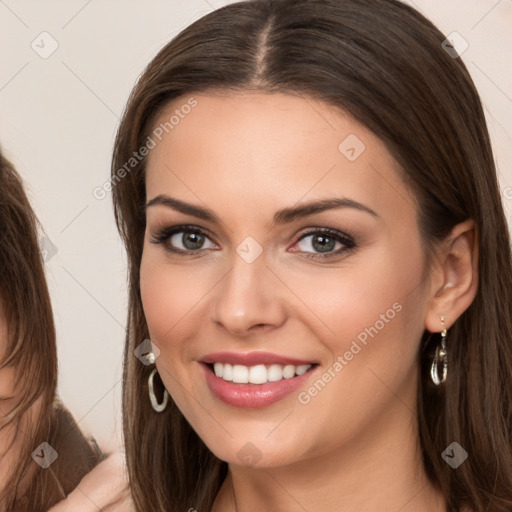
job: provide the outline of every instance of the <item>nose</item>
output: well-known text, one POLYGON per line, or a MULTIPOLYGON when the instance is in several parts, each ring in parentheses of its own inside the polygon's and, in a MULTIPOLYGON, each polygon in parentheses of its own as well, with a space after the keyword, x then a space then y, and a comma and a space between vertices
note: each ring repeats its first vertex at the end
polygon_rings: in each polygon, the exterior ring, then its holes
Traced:
POLYGON ((212 320, 217 327, 237 337, 248 337, 255 333, 277 328, 285 322, 286 316, 286 309, 282 296, 279 292, 279 281, 268 267, 263 254, 251 263, 246 262, 235 253, 233 260, 233 266, 216 288, 212 307, 212 320))

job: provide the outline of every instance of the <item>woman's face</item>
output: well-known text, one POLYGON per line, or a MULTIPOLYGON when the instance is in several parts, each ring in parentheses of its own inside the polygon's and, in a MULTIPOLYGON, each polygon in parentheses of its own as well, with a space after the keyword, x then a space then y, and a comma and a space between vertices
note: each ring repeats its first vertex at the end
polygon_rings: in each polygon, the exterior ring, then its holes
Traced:
POLYGON ((384 435, 398 417, 406 429, 414 417, 417 378, 416 359, 430 297, 430 286, 419 234, 415 198, 400 179, 396 164, 379 138, 349 116, 313 99, 281 94, 243 93, 232 95, 197 94, 193 108, 183 108, 189 98, 175 100, 160 116, 155 125, 156 145, 149 153, 147 168, 147 225, 141 269, 141 294, 151 339, 161 352, 155 364, 167 389, 196 432, 219 458, 232 463, 271 467, 303 460, 384 435))

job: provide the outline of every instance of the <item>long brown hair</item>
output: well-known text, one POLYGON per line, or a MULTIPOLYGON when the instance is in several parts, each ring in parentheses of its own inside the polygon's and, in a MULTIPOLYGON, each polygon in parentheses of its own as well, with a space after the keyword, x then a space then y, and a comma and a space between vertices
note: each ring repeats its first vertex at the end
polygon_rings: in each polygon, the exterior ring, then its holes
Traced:
POLYGON ((0 511, 20 510, 35 512, 45 512, 53 505, 66 497, 86 473, 99 462, 101 455, 86 442, 69 413, 56 399, 57 371, 57 356, 54 321, 44 267, 43 255, 40 249, 39 238, 43 233, 24 190, 22 181, 12 164, 0 153, 0 317, 4 323, 6 337, 3 357, 0 361, 0 370, 9 367, 14 368, 16 404, 6 416, 0 417, 0 428, 15 432, 6 450, 12 449, 16 440, 22 440, 16 447, 16 464, 10 470, 10 479, 0 491, 0 511), (59 454, 57 459, 48 469, 43 469, 34 462, 31 455, 42 442, 47 442, 59 454), (19 485, 26 476, 30 477, 28 481, 28 491, 20 498, 19 485))
POLYGON ((208 14, 182 31, 153 58, 132 92, 117 134, 113 155, 111 183, 117 225, 127 249, 129 268, 129 325, 125 348, 123 406, 124 432, 133 497, 138 511, 186 510, 192 505, 201 510, 210 510, 228 467, 210 452, 173 403, 161 414, 153 413, 147 397, 147 379, 151 369, 139 363, 132 352, 148 335, 139 288, 139 275, 145 227, 145 157, 138 162, 129 159, 147 144, 156 117, 170 101, 181 97, 184 104, 195 93, 217 90, 233 91, 254 90, 297 93, 343 108, 382 139, 402 170, 403 178, 415 193, 419 206, 419 227, 427 254, 457 224, 470 218, 476 222, 479 254, 479 287, 474 301, 450 329, 449 377, 445 386, 434 388, 428 374, 433 349, 425 332, 419 359, 418 410, 419 434, 426 474, 445 496, 451 511, 467 507, 476 512, 512 510, 512 296, 512 271, 510 242, 487 127, 478 93, 462 60, 446 52, 442 45, 446 37, 417 11, 396 0, 254 0, 232 4, 208 14), (441 452, 455 440, 469 453, 469 462, 454 470, 441 459, 441 452))

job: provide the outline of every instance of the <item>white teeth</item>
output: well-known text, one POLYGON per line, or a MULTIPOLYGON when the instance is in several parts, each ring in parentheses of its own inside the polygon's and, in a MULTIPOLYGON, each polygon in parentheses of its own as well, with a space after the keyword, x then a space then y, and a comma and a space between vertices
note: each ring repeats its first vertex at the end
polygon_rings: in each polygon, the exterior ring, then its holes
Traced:
POLYGON ((214 371, 216 376, 219 377, 223 377, 223 366, 225 366, 221 363, 215 363, 214 366, 214 371))
POLYGON ((285 379, 289 379, 294 377, 295 375, 295 366, 291 365, 288 365, 284 367, 283 372, 283 376, 285 379))
POLYGON ((248 381, 253 384, 262 384, 267 382, 267 371, 265 365, 258 365, 249 368, 248 381))
POLYGON ((222 378, 226 381, 232 381, 233 379, 233 368, 231 364, 226 364, 222 365, 222 363, 218 363, 223 366, 222 375, 223 373, 222 378))
POLYGON ((296 374, 299 376, 304 374, 311 366, 312 365, 300 365, 302 366, 297 366, 296 370, 296 374))
POLYGON ((269 382, 273 382, 277 381, 282 380, 283 376, 283 369, 281 365, 276 364, 272 364, 267 370, 267 378, 269 382))
POLYGON ((245 366, 239 365, 233 365, 233 382, 236 383, 248 383, 249 375, 249 368, 245 366))
POLYGON ((226 381, 232 381, 235 383, 240 383, 263 384, 269 382, 275 382, 283 379, 288 379, 302 375, 308 371, 312 365, 308 364, 299 366, 274 364, 267 366, 261 364, 249 367, 241 365, 233 365, 216 362, 213 365, 215 375, 220 378, 226 381))

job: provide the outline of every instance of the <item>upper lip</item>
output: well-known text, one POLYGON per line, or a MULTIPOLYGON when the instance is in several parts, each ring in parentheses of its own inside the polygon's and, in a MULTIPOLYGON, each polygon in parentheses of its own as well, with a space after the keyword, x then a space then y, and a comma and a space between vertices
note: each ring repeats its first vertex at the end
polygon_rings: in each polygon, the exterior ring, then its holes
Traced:
POLYGON ((311 361, 303 360, 282 355, 265 352, 254 351, 246 353, 234 352, 220 352, 208 354, 201 359, 202 363, 213 364, 211 363, 236 364, 246 366, 254 366, 260 364, 271 364, 290 365, 301 366, 299 365, 316 364, 311 361))

